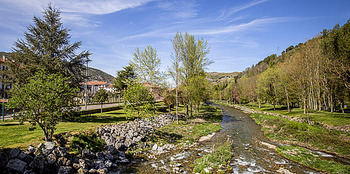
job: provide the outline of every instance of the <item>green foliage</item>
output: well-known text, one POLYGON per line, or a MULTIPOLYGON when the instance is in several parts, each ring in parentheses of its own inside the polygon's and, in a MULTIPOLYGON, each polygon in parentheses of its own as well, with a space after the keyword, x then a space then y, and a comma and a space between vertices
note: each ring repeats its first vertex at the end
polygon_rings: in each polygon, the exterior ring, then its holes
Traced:
POLYGON ((118 71, 114 81, 113 80, 113 85, 116 89, 121 91, 126 89, 129 83, 136 79, 136 76, 134 71, 133 66, 130 65, 128 66, 123 67, 123 70, 118 71))
POLYGON ((98 152, 103 150, 102 148, 107 144, 102 140, 98 138, 96 133, 91 133, 92 132, 85 134, 86 133, 74 135, 74 137, 70 145, 72 151, 75 151, 75 153, 82 153, 80 152, 84 149, 88 149, 94 152, 98 152))
POLYGON ((107 101, 109 96, 106 90, 104 89, 99 89, 95 94, 93 99, 96 103, 97 102, 101 104, 101 112, 102 114, 103 103, 107 101))
POLYGON ((29 120, 32 125, 32 129, 34 129, 36 124, 40 126, 44 133, 46 142, 47 141, 51 140, 55 129, 56 124, 69 114, 72 110, 75 105, 73 99, 78 89, 71 88, 68 82, 68 78, 64 77, 58 74, 49 74, 41 70, 36 73, 33 77, 29 78, 29 83, 22 85, 15 85, 12 93, 12 97, 9 101, 7 105, 8 108, 21 109, 21 112, 17 115, 21 122, 29 120))
POLYGON ((339 163, 335 161, 329 160, 324 160, 321 155, 317 153, 301 147, 295 146, 279 146, 277 149, 278 153, 294 161, 296 161, 304 165, 305 165, 321 170, 332 173, 342 173, 347 174, 345 173, 350 173, 350 166, 339 163))
POLYGON ((136 83, 131 83, 128 88, 124 92, 124 99, 125 101, 124 106, 124 110, 128 118, 134 118, 136 115, 138 119, 140 117, 145 117, 150 114, 151 104, 155 103, 154 102, 154 98, 150 91, 142 84, 136 83))
POLYGON ((320 125, 312 125, 295 121, 291 121, 284 119, 280 117, 256 113, 250 116, 258 123, 262 125, 265 135, 272 139, 279 140, 286 140, 300 144, 300 143, 306 146, 310 146, 316 148, 323 149, 324 151, 328 151, 341 154, 345 156, 350 156, 350 150, 349 134, 343 133, 339 131, 326 129, 320 125))
POLYGON ((63 27, 61 22, 60 11, 53 6, 49 5, 47 9, 44 10, 43 15, 43 19, 37 17, 33 17, 34 25, 30 25, 24 35, 25 39, 20 39, 14 43, 13 53, 11 53, 11 57, 12 61, 8 61, 9 72, 6 72, 8 77, 14 82, 21 84, 28 82, 28 78, 34 75, 38 68, 42 69, 49 74, 61 74, 65 77, 69 77, 72 84, 78 85, 84 79, 82 74, 84 66, 85 58, 91 54, 87 51, 83 51, 77 55, 75 52, 81 46, 81 42, 76 42, 72 44, 68 43, 71 37, 69 34, 69 29, 63 27))
POLYGON ((196 159, 194 164, 192 165, 194 174, 195 173, 206 173, 205 168, 209 168, 210 167, 214 170, 220 169, 219 168, 219 166, 226 166, 227 164, 231 159, 233 155, 233 150, 232 143, 230 142, 226 142, 220 146, 213 152, 198 159, 196 159))
POLYGON ((169 107, 169 113, 172 106, 173 108, 176 104, 176 94, 173 94, 176 92, 173 90, 167 90, 164 95, 163 100, 163 101, 165 104, 166 105, 169 107))
POLYGON ((163 81, 163 75, 160 70, 161 59, 158 57, 157 50, 148 45, 145 49, 146 50, 140 52, 139 48, 137 48, 133 55, 134 55, 134 59, 130 62, 130 66, 133 68, 137 75, 139 82, 148 83, 152 85, 161 85, 163 81))

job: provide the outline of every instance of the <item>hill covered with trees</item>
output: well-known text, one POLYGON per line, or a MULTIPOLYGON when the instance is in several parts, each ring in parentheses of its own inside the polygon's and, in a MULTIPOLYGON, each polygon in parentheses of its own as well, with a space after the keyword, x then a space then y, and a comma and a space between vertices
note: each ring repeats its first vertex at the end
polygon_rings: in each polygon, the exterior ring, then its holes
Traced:
POLYGON ((255 65, 238 74, 234 80, 225 81, 218 83, 212 83, 211 98, 230 101, 234 103, 268 103, 273 105, 280 104, 288 106, 300 107, 304 109, 304 114, 307 109, 316 110, 324 110, 333 112, 335 110, 344 111, 344 105, 349 104, 350 74, 350 20, 342 26, 337 25, 332 29, 324 30, 311 39, 303 43, 299 43, 298 45, 289 47, 278 56, 275 54, 269 56, 255 65))

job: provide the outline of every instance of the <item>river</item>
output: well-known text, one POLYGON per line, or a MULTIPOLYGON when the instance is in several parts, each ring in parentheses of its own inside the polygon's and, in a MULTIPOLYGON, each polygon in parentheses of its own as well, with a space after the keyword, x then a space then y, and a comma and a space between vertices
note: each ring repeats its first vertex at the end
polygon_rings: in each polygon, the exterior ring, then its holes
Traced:
POLYGON ((225 106, 217 105, 223 112, 223 119, 221 124, 223 128, 220 132, 216 133, 214 137, 210 141, 202 142, 190 148, 183 150, 170 152, 162 155, 154 159, 146 159, 142 158, 134 159, 132 163, 123 168, 110 173, 192 173, 191 165, 195 159, 199 158, 204 155, 210 153, 214 145, 221 141, 225 141, 229 137, 233 142, 234 150, 232 159, 230 165, 233 170, 229 173, 311 173, 319 173, 314 170, 289 160, 278 154, 275 150, 270 147, 274 144, 264 137, 263 133, 260 125, 256 124, 254 120, 247 114, 239 110, 225 106))

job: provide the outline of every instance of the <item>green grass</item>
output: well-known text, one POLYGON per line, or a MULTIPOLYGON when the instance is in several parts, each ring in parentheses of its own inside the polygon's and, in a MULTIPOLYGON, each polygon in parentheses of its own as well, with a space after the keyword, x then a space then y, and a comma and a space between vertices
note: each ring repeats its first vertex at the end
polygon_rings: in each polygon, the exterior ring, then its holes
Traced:
POLYGON ((309 166, 313 168, 332 173, 336 173, 349 174, 350 172, 350 165, 346 165, 330 160, 325 160, 322 156, 317 153, 313 152, 301 147, 295 146, 279 146, 277 149, 278 153, 279 153, 287 158, 302 164, 305 165, 309 166))
MULTIPOLYGON (((24 149, 28 148, 28 145, 32 144, 34 145, 44 142, 44 138, 42 129, 38 125, 34 131, 29 131, 30 125, 29 123, 25 123, 22 125, 16 120, 5 120, 5 122, 0 121, 0 148, 13 148, 18 147, 24 149)), ((55 134, 58 134, 66 132, 80 132, 88 130, 94 129, 102 125, 115 123, 122 122, 126 122, 127 120, 126 116, 123 109, 118 110, 101 113, 103 114, 99 113, 88 115, 84 115, 78 116, 73 118, 59 123, 56 127, 55 134)), ((157 103, 155 107, 160 107, 164 106, 164 103, 157 103)), ((157 111, 156 114, 163 113, 157 111)))
POLYGON ((343 113, 333 112, 333 113, 325 111, 311 110, 307 110, 306 114, 303 113, 303 109, 299 108, 293 108, 289 113, 286 106, 280 105, 276 106, 276 110, 273 110, 273 106, 268 104, 263 104, 260 109, 257 105, 251 105, 253 106, 247 105, 243 105, 248 108, 249 108, 266 112, 275 113, 292 117, 297 117, 305 119, 309 118, 310 121, 322 122, 323 123, 334 126, 340 126, 349 125, 350 123, 350 113, 343 113))
MULTIPOLYGON (((252 109, 265 112, 281 114, 282 115, 293 117, 298 117, 304 119, 310 118, 308 119, 311 121, 316 121, 314 122, 324 123, 328 125, 335 126, 340 126, 349 125, 350 123, 350 113, 343 113, 333 112, 333 113, 325 111, 311 110, 307 110, 306 114, 303 113, 303 109, 299 108, 292 108, 290 113, 289 111, 288 113, 287 107, 284 105, 276 105, 276 110, 273 110, 273 106, 269 104, 262 104, 260 109, 259 106, 256 103, 252 104, 243 104, 242 106, 252 109)), ((227 103, 223 102, 217 102, 218 104, 222 104, 227 105, 227 103)))
POLYGON ((224 144, 220 144, 218 148, 213 152, 198 159, 196 159, 194 164, 192 165, 193 169, 193 173, 211 173, 214 171, 217 173, 225 173, 225 170, 221 170, 220 168, 227 169, 225 168, 230 169, 229 165, 227 168, 228 161, 229 162, 234 154, 232 154, 233 150, 232 143, 230 142, 225 142, 224 144), (210 166, 211 170, 207 170, 210 172, 205 172, 205 168, 209 168, 210 166))
POLYGON ((344 156, 350 157, 350 133, 345 133, 340 131, 327 129, 322 126, 318 125, 312 125, 295 121, 289 121, 288 119, 284 119, 280 117, 257 113, 250 116, 258 123, 262 125, 262 129, 267 137, 274 140, 281 141, 287 141, 289 142, 327 151, 340 154, 344 156))

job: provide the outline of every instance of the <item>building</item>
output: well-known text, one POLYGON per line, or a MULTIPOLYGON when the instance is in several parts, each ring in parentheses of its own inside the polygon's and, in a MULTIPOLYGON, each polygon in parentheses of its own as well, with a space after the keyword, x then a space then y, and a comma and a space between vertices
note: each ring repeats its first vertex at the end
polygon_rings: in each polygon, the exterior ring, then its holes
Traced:
MULTIPOLYGON (((101 89, 104 89, 108 91, 113 92, 114 89, 110 83, 101 81, 91 81, 87 82, 87 91, 90 92, 94 92, 92 93, 96 92, 101 89)), ((85 83, 81 83, 80 82, 82 91, 85 90, 85 83)))
POLYGON ((2 55, 2 57, 0 57, 0 67, 1 71, 0 76, 0 98, 8 98, 9 96, 8 97, 8 93, 12 88, 12 83, 6 83, 4 82, 4 78, 3 71, 7 71, 8 69, 8 68, 5 63, 7 63, 5 62, 9 60, 7 59, 6 59, 5 55, 2 55))

